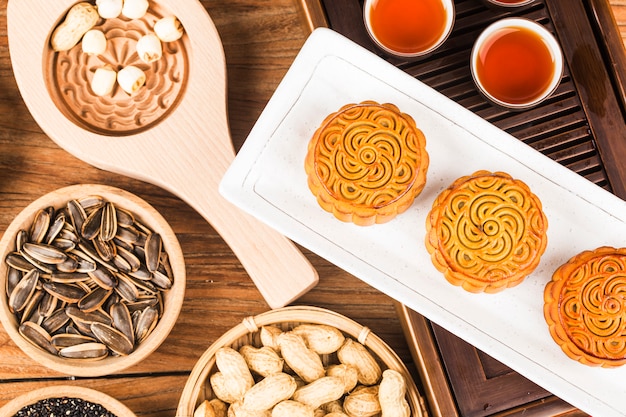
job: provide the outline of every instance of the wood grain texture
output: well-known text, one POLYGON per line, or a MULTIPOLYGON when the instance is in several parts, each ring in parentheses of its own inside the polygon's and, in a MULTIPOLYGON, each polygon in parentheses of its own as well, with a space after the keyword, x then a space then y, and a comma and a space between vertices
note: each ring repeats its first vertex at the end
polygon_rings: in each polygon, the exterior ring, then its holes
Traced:
MULTIPOLYGON (((179 239, 185 257, 188 282, 183 310, 170 335, 161 347, 145 361, 119 374, 104 378, 68 378, 35 364, 12 343, 4 331, 0 328, 0 407, 18 395, 40 387, 58 384, 74 384, 99 390, 118 399, 141 417, 170 417, 174 415, 183 387, 194 364, 211 343, 244 318, 267 310, 268 306, 231 250, 218 233, 191 207, 173 194, 149 183, 95 168, 72 156, 49 139, 35 122, 25 105, 14 78, 8 48, 6 12, 7 0, 0 0, 0 233, 4 232, 14 217, 34 199, 57 188, 78 183, 99 183, 111 185, 133 192, 153 205, 168 221, 179 239)), ((301 0, 214 0, 202 2, 214 21, 224 46, 228 84, 227 102, 230 132, 235 150, 239 149, 306 38, 309 30, 301 9, 301 0)), ((302 250, 320 275, 319 285, 293 303, 329 308, 347 316, 370 328, 393 348, 419 379, 392 300, 388 297, 309 251, 302 250)), ((626 3, 622 0, 612 0, 616 20, 626 41, 626 3)))
MULTIPOLYGON (((246 317, 266 311, 268 306, 233 252, 211 225, 191 207, 173 194, 149 183, 95 168, 69 154, 46 136, 31 116, 20 95, 12 70, 8 47, 6 11, 8 1, 0 0, 0 233, 4 232, 15 216, 33 200, 57 188, 79 183, 99 183, 115 186, 134 193, 155 207, 167 220, 179 239, 185 257, 187 284, 183 310, 169 337, 148 359, 114 376, 103 378, 69 379, 33 362, 12 343, 4 331, 0 328, 0 407, 19 394, 47 385, 69 383, 98 389, 120 400, 139 416, 170 417, 174 414, 187 377, 196 361, 212 342, 246 317)), ((240 147, 309 33, 299 0, 220 0, 201 2, 214 21, 224 46, 228 84, 227 91, 229 127, 235 149, 240 147)), ((300 248, 318 272, 320 280, 316 287, 297 300, 294 304, 319 306, 334 310, 370 328, 392 347, 418 379, 392 300, 388 297, 309 251, 300 248)))

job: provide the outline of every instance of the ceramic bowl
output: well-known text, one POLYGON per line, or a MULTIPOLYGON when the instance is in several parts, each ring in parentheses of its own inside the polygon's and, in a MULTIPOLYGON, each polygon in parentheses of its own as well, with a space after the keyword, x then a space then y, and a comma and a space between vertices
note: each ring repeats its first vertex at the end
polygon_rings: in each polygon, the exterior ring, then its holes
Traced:
MULTIPOLYGON (((84 184, 62 188, 45 195, 33 202, 20 212, 8 227, 0 241, 0 288, 4 289, 0 298, 0 318, 5 330, 17 346, 32 359, 42 365, 61 373, 76 376, 100 376, 118 372, 140 362, 151 354, 165 340, 176 321, 182 306, 186 282, 184 258, 177 238, 165 219, 150 205, 138 197, 126 191, 111 186, 84 184), (128 354, 110 354, 103 358, 95 360, 61 357, 54 349, 46 351, 27 340, 19 331, 21 319, 12 311, 9 293, 15 284, 9 284, 7 257, 16 252, 18 233, 22 230, 29 231, 38 212, 49 207, 54 207, 58 212, 71 200, 77 200, 89 196, 99 196, 115 206, 133 214, 136 226, 140 223, 161 236, 163 252, 167 254, 173 277, 170 288, 160 292, 158 306, 160 317, 147 337, 140 342, 135 342, 134 349, 128 354)), ((38 287, 51 280, 49 272, 40 271, 38 287)), ((111 297, 121 294, 121 278, 112 286, 111 297)), ((33 318, 34 314, 28 319, 43 324, 42 319, 33 318)), ((58 271, 59 266, 52 266, 52 272, 58 271)), ((129 310, 133 311, 133 307, 128 304, 129 310)), ((68 332, 64 324, 63 332, 68 332)), ((44 288, 38 291, 48 292, 44 288)), ((104 307, 100 307, 97 311, 102 311, 104 307)), ((92 284, 94 279, 90 276, 92 284)))

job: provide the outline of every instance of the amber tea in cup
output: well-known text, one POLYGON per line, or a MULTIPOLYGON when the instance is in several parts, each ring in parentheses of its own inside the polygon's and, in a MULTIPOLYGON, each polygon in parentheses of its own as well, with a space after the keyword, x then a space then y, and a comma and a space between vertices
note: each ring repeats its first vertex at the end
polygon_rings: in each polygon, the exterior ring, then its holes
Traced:
POLYGON ((480 91, 493 102, 502 106, 515 109, 525 109, 538 104, 550 95, 559 84, 563 66, 563 59, 556 39, 542 26, 530 20, 521 18, 508 18, 496 22, 483 31, 475 43, 472 51, 471 64, 473 78, 480 91))
POLYGON ((381 49, 390 54, 405 57, 416 57, 428 54, 440 46, 448 37, 452 29, 454 21, 454 4, 452 0, 366 0, 364 6, 364 19, 367 30, 371 38, 381 49))

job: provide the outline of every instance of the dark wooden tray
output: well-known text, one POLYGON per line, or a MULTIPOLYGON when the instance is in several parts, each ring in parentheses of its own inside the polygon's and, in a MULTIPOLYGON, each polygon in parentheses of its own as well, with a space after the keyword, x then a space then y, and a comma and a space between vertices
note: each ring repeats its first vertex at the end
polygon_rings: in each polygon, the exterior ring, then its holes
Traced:
MULTIPOLYGON (((606 0, 539 0, 531 6, 515 12, 489 9, 479 0, 455 0, 456 20, 453 32, 442 48, 425 60, 407 61, 385 55, 370 40, 363 25, 362 0, 302 0, 311 28, 325 25, 351 39, 537 150, 621 198, 626 199, 626 151, 626 56, 610 7, 606 0), (563 50, 566 63, 565 72, 558 90, 548 101, 533 109, 521 112, 507 111, 490 105, 476 90, 469 69, 469 57, 473 42, 484 28, 498 19, 512 15, 526 17, 541 23, 555 34, 563 50)), ((413 356, 420 371, 432 415, 440 417, 509 416, 582 416, 586 415, 545 390, 404 306, 398 306, 405 332, 413 351, 413 356)))

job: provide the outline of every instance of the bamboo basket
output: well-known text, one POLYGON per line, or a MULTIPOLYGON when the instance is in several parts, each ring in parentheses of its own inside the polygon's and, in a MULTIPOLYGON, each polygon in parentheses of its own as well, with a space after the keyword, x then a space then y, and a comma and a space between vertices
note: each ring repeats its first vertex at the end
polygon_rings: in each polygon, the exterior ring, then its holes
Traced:
MULTIPOLYGON (((411 416, 416 417, 426 417, 427 413, 424 400, 417 388, 407 368, 397 355, 386 343, 367 328, 340 314, 329 310, 310 306, 291 306, 265 312, 256 316, 247 317, 242 322, 225 333, 212 344, 202 355, 192 370, 183 390, 177 410, 176 417, 192 417, 196 408, 205 400, 214 398, 209 381, 210 375, 217 371, 215 364, 215 353, 219 348, 228 346, 237 350, 242 346, 247 344, 257 347, 261 347, 260 330, 265 325, 274 325, 286 331, 300 324, 324 324, 332 326, 342 331, 344 335, 358 341, 367 347, 378 361, 382 369, 393 369, 399 372, 405 377, 407 388, 406 398, 411 409, 411 416)), ((332 363, 336 363, 336 355, 322 355, 322 360, 325 366, 332 363)))

